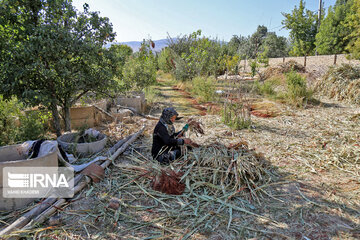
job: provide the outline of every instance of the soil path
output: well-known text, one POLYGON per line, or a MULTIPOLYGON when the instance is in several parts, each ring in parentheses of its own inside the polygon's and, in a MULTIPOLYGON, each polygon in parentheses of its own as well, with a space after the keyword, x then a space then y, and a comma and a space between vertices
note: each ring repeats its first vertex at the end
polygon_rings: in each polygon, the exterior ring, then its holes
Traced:
POLYGON ((202 115, 200 116, 206 115, 207 108, 204 106, 199 104, 197 100, 194 98, 187 92, 177 87, 174 82, 169 79, 165 78, 158 78, 158 85, 155 89, 160 92, 159 96, 159 101, 155 104, 155 108, 152 111, 151 115, 161 115, 161 110, 165 107, 174 107, 179 114, 183 116, 202 115))

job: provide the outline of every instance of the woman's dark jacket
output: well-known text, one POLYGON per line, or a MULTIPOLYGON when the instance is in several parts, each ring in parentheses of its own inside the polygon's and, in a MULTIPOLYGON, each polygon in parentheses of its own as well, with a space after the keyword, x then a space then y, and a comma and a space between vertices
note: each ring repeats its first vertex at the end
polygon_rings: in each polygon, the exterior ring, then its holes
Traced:
POLYGON ((154 130, 153 136, 152 155, 154 159, 157 158, 160 151, 165 153, 176 148, 177 146, 185 144, 183 139, 178 139, 174 138, 181 132, 175 133, 170 136, 166 127, 161 121, 159 121, 156 126, 154 130))

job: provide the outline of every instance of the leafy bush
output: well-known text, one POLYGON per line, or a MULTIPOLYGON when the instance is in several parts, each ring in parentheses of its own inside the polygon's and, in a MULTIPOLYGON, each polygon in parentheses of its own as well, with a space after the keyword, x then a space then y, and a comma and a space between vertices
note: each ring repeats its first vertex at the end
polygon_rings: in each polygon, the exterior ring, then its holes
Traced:
POLYGON ((22 112, 23 106, 15 97, 9 100, 3 100, 3 98, 0 94, 0 145, 7 145, 14 144, 17 142, 19 142, 38 139, 43 137, 48 129, 47 123, 51 115, 49 113, 35 112, 32 111, 27 113, 22 112))
MULTIPOLYGON (((225 61, 223 61, 225 53, 225 45, 216 39, 210 39, 206 37, 201 37, 201 29, 188 35, 180 36, 175 39, 169 38, 169 48, 173 57, 172 71, 178 81, 179 80, 184 81, 189 80, 197 76, 206 76, 215 75, 224 71, 225 69, 225 61)), ((163 62, 167 64, 166 61, 163 62)))
POLYGON ((292 71, 286 74, 287 91, 286 94, 286 98, 287 102, 291 103, 299 107, 303 105, 309 98, 311 98, 312 94, 311 92, 307 90, 306 83, 306 78, 301 76, 301 75, 293 71, 292 71))
POLYGON ((191 92, 195 95, 196 95, 200 102, 207 102, 213 100, 214 95, 216 87, 216 81, 215 77, 195 77, 192 81, 192 87, 191 92))
POLYGON ((123 73, 123 83, 126 90, 133 89, 138 90, 142 90, 150 86, 156 82, 156 70, 154 62, 150 59, 143 60, 137 57, 130 57, 124 66, 123 73))
POLYGON ((20 120, 19 135, 18 140, 20 141, 33 140, 43 138, 45 134, 49 128, 48 122, 51 117, 51 113, 50 112, 34 111, 30 111, 25 114, 20 116, 20 120))
POLYGON ((138 52, 132 56, 128 58, 124 66, 123 71, 123 76, 121 84, 127 90, 133 89, 140 91, 156 83, 156 61, 153 53, 150 47, 151 40, 147 42, 144 41, 141 46, 138 52))
POLYGON ((161 94, 160 90, 155 87, 157 86, 151 86, 145 89, 145 96, 147 101, 147 105, 152 105, 159 100, 159 95, 161 95, 161 94))
POLYGON ((240 102, 241 103, 235 103, 225 104, 223 109, 222 112, 222 121, 227 125, 232 128, 237 130, 249 128, 251 125, 251 118, 250 113, 247 107, 244 103, 240 102))
POLYGON ((22 106, 21 105, 17 100, 16 98, 13 98, 9 100, 3 100, 3 98, 0 94, 0 143, 1 147, 3 145, 12 144, 16 142, 18 138, 19 132, 19 130, 17 126, 19 122, 20 110, 22 106))
POLYGON ((158 58, 158 61, 159 69, 166 73, 170 73, 175 66, 174 60, 173 59, 171 55, 171 50, 167 47, 161 51, 161 52, 158 58))
POLYGON ((274 82, 270 81, 266 81, 262 84, 258 82, 260 81, 255 81, 253 86, 255 91, 256 92, 261 95, 271 96, 275 96, 276 94, 275 90, 274 89, 274 82))
POLYGON ((253 61, 250 61, 251 72, 251 76, 254 77, 256 74, 259 67, 259 65, 256 60, 251 60, 253 61))
POLYGON ((239 60, 240 62, 239 56, 235 55, 236 56, 227 56, 227 55, 225 56, 226 60, 226 67, 229 74, 238 74, 238 73, 239 68, 238 70, 239 60))
POLYGON ((188 69, 188 66, 187 66, 185 61, 181 58, 177 56, 175 59, 175 64, 174 75, 176 80, 185 81, 191 78, 191 74, 188 69))

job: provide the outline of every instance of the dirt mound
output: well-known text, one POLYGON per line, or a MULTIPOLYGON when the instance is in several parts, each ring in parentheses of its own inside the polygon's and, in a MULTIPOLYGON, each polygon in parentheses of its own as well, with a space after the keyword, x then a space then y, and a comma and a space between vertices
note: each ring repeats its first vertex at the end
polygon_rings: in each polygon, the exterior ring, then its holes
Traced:
POLYGON ((330 69, 316 84, 314 90, 322 94, 339 101, 344 101, 355 104, 360 104, 360 66, 345 64, 339 67, 330 68, 330 69))
POLYGON ((264 72, 265 79, 268 79, 272 77, 273 76, 279 75, 292 71, 292 70, 301 73, 305 73, 306 71, 304 66, 296 62, 297 61, 290 60, 290 61, 283 63, 273 67, 268 67, 264 72))

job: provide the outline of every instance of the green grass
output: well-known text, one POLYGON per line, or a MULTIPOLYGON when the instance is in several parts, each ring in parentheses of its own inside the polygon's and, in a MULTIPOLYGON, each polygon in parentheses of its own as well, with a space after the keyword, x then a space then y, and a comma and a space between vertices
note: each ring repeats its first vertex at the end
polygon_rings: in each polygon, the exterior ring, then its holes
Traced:
POLYGON ((216 88, 216 79, 213 77, 195 77, 192 81, 192 86, 191 93, 196 96, 197 99, 201 102, 208 102, 214 99, 215 92, 216 88))
POLYGON ((257 94, 268 97, 268 98, 280 100, 288 104, 293 105, 297 107, 303 107, 305 103, 312 99, 312 91, 308 90, 306 84, 306 77, 303 77, 299 74, 293 71, 285 74, 285 84, 280 78, 276 78, 268 80, 261 84, 257 81, 254 82, 253 89, 257 94), (284 91, 275 90, 276 88, 282 86, 284 91))

